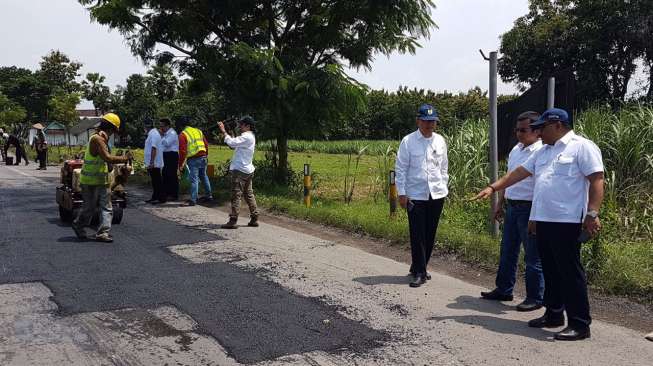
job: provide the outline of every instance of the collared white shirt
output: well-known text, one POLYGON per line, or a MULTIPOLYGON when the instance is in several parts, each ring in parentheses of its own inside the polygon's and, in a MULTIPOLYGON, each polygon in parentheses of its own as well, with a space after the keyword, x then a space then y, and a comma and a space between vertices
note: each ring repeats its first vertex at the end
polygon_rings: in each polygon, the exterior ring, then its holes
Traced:
POLYGON ((153 168, 162 168, 164 164, 163 161, 163 152, 161 144, 162 139, 160 133, 156 128, 152 128, 148 133, 147 138, 145 142, 144 155, 144 164, 146 168, 150 168, 151 155, 151 151, 152 147, 156 148, 156 155, 154 158, 154 163, 153 168))
POLYGON ((406 195, 409 199, 420 200, 429 200, 429 194, 433 200, 448 196, 448 167, 447 146, 443 137, 435 132, 430 138, 425 138, 419 130, 418 130, 402 138, 397 155, 395 167, 395 182, 399 195, 406 195))
POLYGON ((247 174, 251 174, 254 172, 255 168, 252 162, 253 161, 255 145, 255 136, 251 131, 247 131, 236 137, 232 137, 228 135, 225 135, 225 142, 227 145, 235 150, 231 160, 229 170, 237 170, 247 174))
POLYGON ((570 223, 581 223, 587 211, 589 183, 588 176, 594 173, 604 171, 601 153, 598 147, 592 141, 577 135, 571 130, 553 145, 545 145, 521 165, 534 176, 535 182, 533 202, 529 220, 536 221, 570 223))
POLYGON ((176 132, 173 128, 169 128, 164 135, 162 139, 162 146, 163 152, 179 152, 179 141, 178 136, 176 132))
MULTIPOLYGON (((542 142, 539 140, 534 143, 526 147, 521 143, 516 144, 509 154, 508 161, 508 172, 511 172, 521 165, 535 152, 542 148, 542 142)), ((532 201, 535 181, 534 177, 531 176, 505 189, 505 198, 513 200, 517 200, 532 201)))

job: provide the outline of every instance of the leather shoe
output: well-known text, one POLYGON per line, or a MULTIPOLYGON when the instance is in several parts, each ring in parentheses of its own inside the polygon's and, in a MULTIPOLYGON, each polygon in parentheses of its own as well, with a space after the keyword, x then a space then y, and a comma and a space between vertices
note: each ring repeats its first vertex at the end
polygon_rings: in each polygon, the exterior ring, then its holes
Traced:
POLYGON ((512 301, 513 299, 513 295, 505 295, 498 292, 497 289, 495 289, 489 292, 481 292, 481 297, 488 300, 505 301, 512 301))
POLYGON ((559 332, 554 335, 554 339, 558 340, 567 341, 573 341, 585 339, 591 337, 590 329, 588 328, 582 330, 578 330, 570 327, 566 327, 566 328, 559 332))
POLYGON ((415 288, 419 287, 426 282, 426 280, 425 276, 419 275, 415 275, 413 280, 410 282, 409 286, 415 288))
POLYGON ((237 224, 237 220, 232 219, 228 219, 230 220, 226 223, 221 225, 221 228, 224 229, 235 229, 238 227, 237 224))
POLYGON ((543 305, 531 300, 524 300, 524 301, 516 306, 516 310, 522 312, 527 312, 536 310, 542 308, 543 305))
MULTIPOLYGON (((431 274, 428 272, 426 272, 425 279, 427 280, 431 280, 432 278, 431 274)), ((412 267, 410 271, 409 270, 409 275, 413 276, 416 274, 412 271, 412 267)))
POLYGON ((553 318, 546 315, 532 320, 528 321, 528 326, 535 328, 551 328, 563 326, 565 323, 564 317, 557 318, 553 318))

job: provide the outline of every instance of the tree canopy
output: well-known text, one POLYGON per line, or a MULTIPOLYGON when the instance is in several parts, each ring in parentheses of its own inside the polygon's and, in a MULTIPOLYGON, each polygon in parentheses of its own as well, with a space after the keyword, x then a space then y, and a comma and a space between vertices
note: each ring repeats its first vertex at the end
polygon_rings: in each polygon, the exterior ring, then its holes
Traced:
MULTIPOLYGON (((513 28, 502 36, 501 49, 503 57, 499 66, 499 72, 504 80, 518 82, 524 87, 549 76, 560 70, 571 68, 576 74, 580 102, 585 104, 598 100, 623 101, 626 96, 628 84, 636 70, 637 61, 642 59, 647 66, 651 80, 653 80, 653 41, 651 37, 653 26, 653 2, 646 0, 613 1, 609 0, 530 0, 529 12, 515 21, 513 28)), ((653 83, 649 83, 648 97, 653 97, 653 83)))
POLYGON ((389 54, 394 51, 415 53, 419 38, 428 36, 434 24, 430 17, 431 0, 386 0, 382 1, 314 0, 293 1, 283 0, 244 0, 218 3, 212 0, 134 0, 128 1, 106 0, 78 0, 90 10, 92 19, 119 30, 129 42, 133 53, 146 61, 155 61, 160 64, 169 63, 193 79, 194 85, 191 90, 211 89, 225 96, 232 113, 254 113, 264 122, 271 136, 278 140, 280 170, 287 166, 287 138, 317 131, 329 122, 356 112, 361 106, 365 88, 344 74, 343 66, 369 68, 376 53, 389 54), (162 45, 173 51, 158 51, 162 45))

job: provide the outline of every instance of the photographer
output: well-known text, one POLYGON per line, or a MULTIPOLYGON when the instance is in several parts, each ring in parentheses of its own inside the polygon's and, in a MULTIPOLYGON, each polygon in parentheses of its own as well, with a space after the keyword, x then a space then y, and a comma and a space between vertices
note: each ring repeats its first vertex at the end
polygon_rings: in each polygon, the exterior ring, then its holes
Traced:
POLYGON ((238 127, 241 133, 239 137, 233 137, 229 135, 225 129, 224 122, 219 122, 218 127, 223 135, 225 143, 234 150, 229 169, 232 184, 231 199, 231 211, 229 215, 229 221, 221 227, 229 230, 237 228, 237 222, 239 214, 240 202, 244 192, 244 198, 249 207, 250 213, 250 219, 248 226, 255 227, 259 226, 257 205, 252 187, 252 181, 255 168, 252 163, 255 149, 255 137, 253 131, 255 125, 255 121, 251 116, 246 116, 239 120, 238 127))

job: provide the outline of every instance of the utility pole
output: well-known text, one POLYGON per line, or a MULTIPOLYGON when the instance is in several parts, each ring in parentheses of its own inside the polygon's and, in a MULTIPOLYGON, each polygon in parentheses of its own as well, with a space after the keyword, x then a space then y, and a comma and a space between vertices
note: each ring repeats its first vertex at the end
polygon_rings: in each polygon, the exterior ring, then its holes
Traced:
POLYGON ((547 100, 547 109, 554 108, 555 100, 555 77, 551 77, 548 79, 547 100))
MULTIPOLYGON (((495 183, 498 179, 498 159, 497 116, 497 76, 498 54, 496 51, 490 52, 490 58, 486 57, 482 50, 479 50, 484 59, 489 61, 489 114, 490 118, 489 139, 490 155, 489 157, 490 167, 489 171, 490 183, 495 183)), ((498 204, 498 193, 494 192, 491 197, 491 201, 489 217, 489 222, 490 232, 495 236, 499 236, 499 223, 494 218, 494 211, 498 204)))

